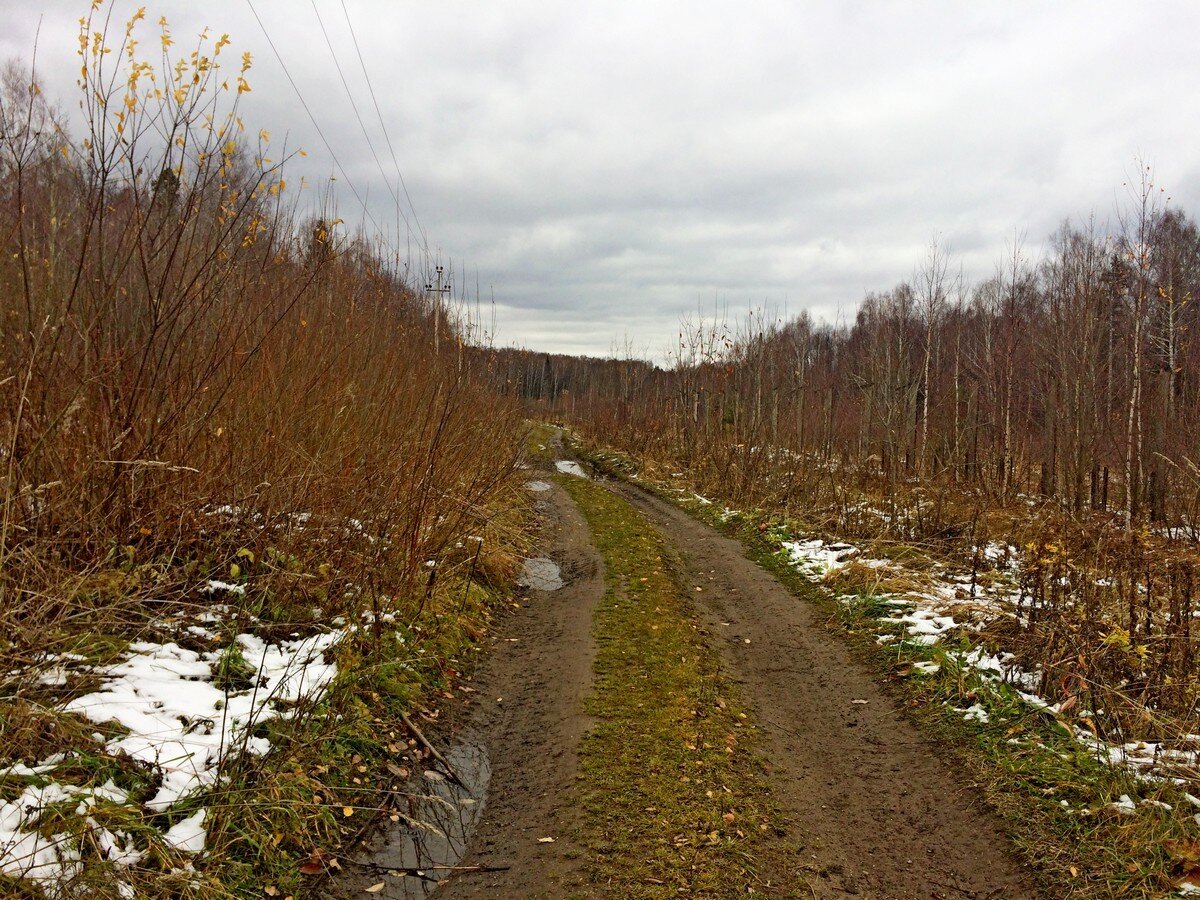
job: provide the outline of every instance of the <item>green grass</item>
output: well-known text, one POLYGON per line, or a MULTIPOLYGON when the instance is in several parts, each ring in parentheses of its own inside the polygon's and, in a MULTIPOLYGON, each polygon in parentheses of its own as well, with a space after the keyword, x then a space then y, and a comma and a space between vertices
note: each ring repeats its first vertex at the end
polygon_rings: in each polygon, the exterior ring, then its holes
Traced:
MULTIPOLYGON (((788 521, 777 511, 759 509, 722 517, 719 504, 689 503, 676 491, 639 480, 640 485, 681 506, 697 518, 741 541, 751 556, 802 599, 824 612, 830 627, 850 641, 859 656, 875 668, 923 730, 948 749, 1002 819, 1013 846, 1035 867, 1047 896, 1088 898, 1164 896, 1200 857, 1200 828, 1193 817, 1197 812, 1178 786, 1137 781, 1127 772, 1101 763, 1074 739, 1065 725, 1052 715, 1032 709, 1009 688, 958 665, 954 654, 972 649, 970 644, 928 646, 902 639, 881 647, 874 638, 889 628, 878 620, 889 611, 882 598, 865 593, 843 604, 798 572, 779 551, 778 540, 792 534, 788 521), (1122 795, 1171 805, 1171 811, 1145 804, 1135 815, 1122 815, 1108 806, 1122 795), (987 712, 988 723, 963 719, 962 711, 977 703, 987 712), (917 662, 937 662, 940 671, 928 676, 912 665, 917 662)), ((600 468, 618 476, 631 472, 629 460, 571 447, 600 468)))
POLYGON ((590 879, 608 895, 624 897, 727 897, 750 894, 784 895, 778 873, 798 870, 795 851, 783 841, 784 824, 769 792, 753 725, 723 676, 716 654, 695 621, 667 545, 629 505, 592 482, 567 477, 560 480, 584 512, 606 564, 607 590, 596 617, 595 687, 586 709, 597 721, 581 746, 581 783, 590 879))

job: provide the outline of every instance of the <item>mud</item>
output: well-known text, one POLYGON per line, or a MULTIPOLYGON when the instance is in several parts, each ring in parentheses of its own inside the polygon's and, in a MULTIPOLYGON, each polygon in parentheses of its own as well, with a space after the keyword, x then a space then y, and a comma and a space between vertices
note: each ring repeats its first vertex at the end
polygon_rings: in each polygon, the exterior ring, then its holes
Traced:
MULTIPOLYGON (((436 898, 516 898, 563 897, 578 892, 584 855, 574 843, 580 824, 573 794, 580 739, 591 723, 583 711, 583 699, 591 684, 593 659, 592 616, 604 590, 603 563, 579 511, 560 487, 556 485, 538 502, 542 521, 539 549, 561 575, 562 586, 552 590, 533 590, 498 623, 489 659, 474 681, 479 701, 465 722, 484 739, 493 770, 481 822, 462 865, 505 866, 507 871, 457 874, 435 894, 436 898)), ((551 573, 543 564, 542 576, 551 573)))
MULTIPOLYGON (((924 738, 868 666, 826 627, 822 615, 745 556, 742 546, 633 485, 604 482, 645 515, 678 551, 690 594, 741 700, 755 712, 771 772, 771 788, 790 821, 788 835, 809 862, 799 871, 761 873, 786 896, 901 898, 1021 898, 1038 896, 1032 879, 1012 853, 998 820, 980 804, 977 791, 948 760, 945 749, 924 738)), ((474 832, 464 857, 460 841, 445 856, 462 856, 461 865, 506 867, 504 871, 453 873, 434 894, 435 898, 513 898, 605 896, 583 883, 584 854, 576 842, 581 823, 573 802, 580 739, 590 724, 581 707, 593 677, 592 615, 604 591, 603 564, 582 516, 556 484, 535 503, 543 520, 539 551, 562 571, 563 588, 549 591, 533 590, 498 621, 488 659, 474 682, 479 700, 449 716, 455 734, 476 734, 490 761, 490 785, 463 834, 474 832)), ((389 882, 385 896, 421 896, 401 893, 389 882)), ((376 847, 376 862, 384 859, 387 844, 376 847)))
POLYGON ((772 767, 771 788, 791 821, 791 836, 811 862, 803 873, 774 873, 805 895, 828 897, 930 898, 934 897, 1021 898, 1038 896, 1031 878, 1011 852, 999 821, 981 805, 975 789, 944 759, 945 750, 922 736, 865 663, 823 625, 820 614, 747 557, 742 546, 673 506, 632 485, 610 481, 606 485, 632 504, 678 549, 694 602, 721 651, 729 676, 756 715, 772 767))

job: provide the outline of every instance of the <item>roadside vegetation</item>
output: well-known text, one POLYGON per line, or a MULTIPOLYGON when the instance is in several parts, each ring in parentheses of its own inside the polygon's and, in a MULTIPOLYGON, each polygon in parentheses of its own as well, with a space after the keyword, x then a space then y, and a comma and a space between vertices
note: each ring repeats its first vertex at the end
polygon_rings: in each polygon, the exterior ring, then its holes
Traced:
POLYGON ((1112 229, 1067 223, 1049 239, 1040 256, 1017 244, 991 277, 969 285, 946 247, 934 242, 907 282, 865 296, 853 321, 840 325, 814 323, 803 314, 787 321, 754 311, 738 322, 714 319, 683 323, 669 366, 632 360, 593 360, 511 352, 501 360, 503 381, 593 443, 628 454, 648 477, 673 479, 730 507, 767 509, 802 523, 800 531, 872 546, 905 546, 985 572, 992 564, 980 556, 990 546, 1009 548, 1018 567, 1020 622, 1003 636, 1004 649, 1042 677, 1039 692, 1054 703, 1075 698, 1102 739, 1188 742, 1200 729, 1200 683, 1195 632, 1200 496, 1196 454, 1200 416, 1200 305, 1200 230, 1187 211, 1173 207, 1148 168, 1133 172, 1112 229))
POLYGON ((426 752, 401 717, 454 690, 485 627, 494 597, 514 579, 524 503, 515 473, 526 431, 517 405, 485 384, 486 352, 464 350, 474 334, 411 284, 418 276, 383 241, 348 234, 332 209, 314 211, 285 172, 292 153, 241 119, 240 98, 251 89, 251 61, 222 34, 179 49, 166 21, 115 23, 99 1, 81 21, 78 44, 83 133, 70 126, 26 66, 7 65, 0 86, 0 475, 0 891, 15 896, 288 896, 337 866, 340 847, 388 809, 388 791, 426 752))
POLYGON ((624 501, 590 481, 569 477, 559 479, 585 514, 607 567, 607 591, 596 617, 596 677, 587 710, 597 721, 581 743, 580 786, 586 817, 584 840, 592 886, 608 897, 728 897, 738 895, 805 896, 796 851, 783 843, 783 824, 770 796, 763 765, 756 751, 756 730, 720 669, 716 653, 696 621, 668 546, 647 522, 624 501))

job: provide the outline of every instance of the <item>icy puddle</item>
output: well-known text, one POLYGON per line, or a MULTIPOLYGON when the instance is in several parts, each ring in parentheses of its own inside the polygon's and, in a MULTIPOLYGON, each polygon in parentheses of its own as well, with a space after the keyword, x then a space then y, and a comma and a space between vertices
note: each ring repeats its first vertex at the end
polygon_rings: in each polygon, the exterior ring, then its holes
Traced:
POLYGON ((565 583, 562 578, 559 566, 548 557, 524 559, 522 574, 518 580, 519 585, 536 590, 547 591, 557 590, 563 587, 565 583))
POLYGON ((568 460, 559 460, 555 462, 556 469, 561 473, 575 476, 586 479, 588 476, 582 468, 577 462, 568 460))
POLYGON ((532 480, 526 483, 526 488, 531 491, 540 493, 549 491, 552 489, 552 485, 547 482, 539 480, 532 480))
POLYGON ((464 742, 444 753, 460 784, 441 771, 429 770, 407 782, 404 793, 398 795, 393 813, 398 819, 381 836, 369 859, 369 880, 384 887, 370 890, 378 897, 394 900, 414 900, 428 896, 444 881, 451 876, 466 854, 472 836, 481 818, 491 773, 489 759, 484 749, 474 742, 464 742))

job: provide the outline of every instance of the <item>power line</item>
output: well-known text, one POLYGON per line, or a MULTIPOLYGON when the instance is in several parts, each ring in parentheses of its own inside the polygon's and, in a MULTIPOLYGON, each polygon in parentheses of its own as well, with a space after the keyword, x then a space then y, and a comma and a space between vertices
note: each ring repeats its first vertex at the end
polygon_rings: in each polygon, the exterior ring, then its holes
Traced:
POLYGON ((382 177, 397 207, 398 212, 410 234, 412 233, 412 226, 402 208, 400 198, 385 172, 381 161, 368 132, 329 35, 319 11, 316 0, 311 0, 314 12, 337 71, 361 130, 382 177))
POLYGON ((341 0, 342 9, 348 25, 352 39, 380 125, 383 134, 393 161, 398 179, 408 204, 410 212, 419 232, 424 252, 428 257, 429 251, 428 240, 425 230, 421 224, 402 174, 397 155, 391 141, 383 115, 353 27, 345 0, 341 0))
POLYGON ((371 222, 380 236, 384 236, 384 230, 376 220, 334 151, 306 101, 253 4, 253 0, 246 0, 267 41, 306 113, 330 155, 335 165, 361 206, 366 216, 371 222))

